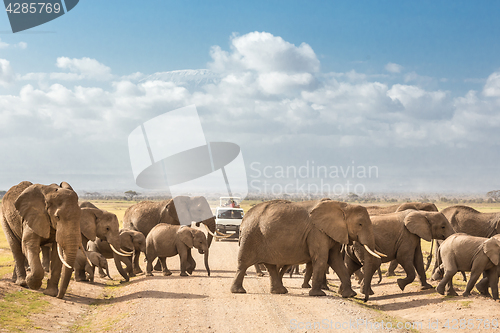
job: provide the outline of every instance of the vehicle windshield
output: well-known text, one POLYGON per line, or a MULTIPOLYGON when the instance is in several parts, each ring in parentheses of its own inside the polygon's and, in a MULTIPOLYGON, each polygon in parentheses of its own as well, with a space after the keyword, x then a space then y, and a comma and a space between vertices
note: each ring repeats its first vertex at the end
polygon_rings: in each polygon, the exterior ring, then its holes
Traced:
POLYGON ((218 211, 218 214, 217 218, 224 219, 242 219, 243 215, 243 212, 240 210, 229 210, 231 209, 223 210, 222 209, 218 211))

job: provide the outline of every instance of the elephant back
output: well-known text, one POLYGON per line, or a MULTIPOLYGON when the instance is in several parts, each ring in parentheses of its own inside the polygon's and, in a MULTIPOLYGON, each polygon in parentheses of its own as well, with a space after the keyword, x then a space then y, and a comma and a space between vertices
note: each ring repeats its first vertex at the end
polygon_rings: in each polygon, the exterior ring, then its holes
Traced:
POLYGON ((150 231, 159 222, 161 217, 161 212, 163 208, 170 200, 165 201, 156 202, 150 201, 142 201, 136 204, 129 207, 126 211, 124 215, 123 221, 123 225, 124 229, 128 229, 138 231, 144 234, 146 238, 150 231))
POLYGON ((489 238, 493 235, 498 234, 498 229, 500 218, 500 214, 496 213, 482 213, 471 207, 459 205, 449 207, 441 211, 449 221, 456 233, 464 233, 472 236, 489 238))

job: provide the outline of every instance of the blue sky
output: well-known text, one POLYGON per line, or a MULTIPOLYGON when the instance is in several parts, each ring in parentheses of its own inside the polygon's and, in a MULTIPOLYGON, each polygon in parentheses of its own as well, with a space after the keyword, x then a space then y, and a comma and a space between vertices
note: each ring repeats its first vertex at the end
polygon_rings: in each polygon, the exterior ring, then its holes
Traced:
MULTIPOLYGON (((81 189, 129 189, 135 187, 129 163, 125 137, 140 123, 169 110, 192 104, 197 105, 208 140, 224 140, 237 143, 242 147, 247 167, 256 160, 262 165, 302 165, 309 161, 331 166, 376 165, 381 169, 379 178, 361 180, 369 192, 482 192, 500 187, 497 171, 500 160, 498 146, 500 79, 500 22, 498 18, 500 6, 497 2, 434 1, 255 1, 250 3, 191 1, 104 1, 84 0, 70 12, 51 22, 24 32, 12 35, 6 14, 0 17, 0 133, 0 153, 3 158, 0 187, 5 189, 24 179, 40 182, 58 182, 60 177, 72 181, 81 189), (206 68, 213 72, 218 81, 213 85, 195 84, 187 78, 172 80, 170 76, 147 77, 158 72, 206 68), (78 158, 78 152, 85 154, 92 163, 78 158), (55 132, 60 133, 62 141, 50 136, 55 132), (236 128, 221 132, 223 126, 236 128)), ((277 183, 289 180, 275 179, 277 183)))

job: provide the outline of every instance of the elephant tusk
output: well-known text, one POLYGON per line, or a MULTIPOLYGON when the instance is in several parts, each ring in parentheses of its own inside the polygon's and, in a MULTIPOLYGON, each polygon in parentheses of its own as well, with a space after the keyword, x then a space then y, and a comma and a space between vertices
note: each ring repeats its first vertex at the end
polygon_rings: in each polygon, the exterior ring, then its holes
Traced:
POLYGON ((376 250, 373 251, 381 257, 386 257, 388 256, 376 250))
POLYGON ((110 242, 109 244, 110 246, 113 251, 114 252, 119 255, 124 256, 131 256, 131 254, 127 254, 120 252, 117 250, 115 248, 110 242))
POLYGON ((219 236, 211 232, 209 228, 205 225, 204 225, 208 233, 214 237, 214 238, 219 239, 223 239, 228 238, 232 236, 233 236, 233 234, 229 234, 225 235, 221 233, 224 236, 219 236))
POLYGON ((67 268, 72 269, 73 269, 64 259, 62 255, 60 246, 61 245, 57 244, 57 249, 58 255, 61 261, 67 268))
POLYGON ((368 253, 375 257, 379 259, 381 259, 381 257, 370 249, 365 243, 364 247, 368 253))
POLYGON ((129 251, 122 249, 120 249, 120 251, 130 256, 132 256, 134 253, 134 251, 129 251))

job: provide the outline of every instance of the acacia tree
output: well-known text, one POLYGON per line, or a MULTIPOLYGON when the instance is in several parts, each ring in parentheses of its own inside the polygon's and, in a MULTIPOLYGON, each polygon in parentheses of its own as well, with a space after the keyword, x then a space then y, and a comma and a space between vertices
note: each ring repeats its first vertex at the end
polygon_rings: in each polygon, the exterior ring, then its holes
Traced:
POLYGON ((132 190, 128 190, 130 191, 126 191, 125 194, 128 198, 128 200, 133 200, 134 197, 140 194, 141 193, 138 193, 132 190))
POLYGON ((500 190, 493 190, 495 191, 491 191, 487 193, 487 197, 490 198, 496 202, 500 201, 500 190))

